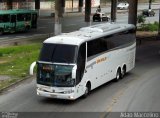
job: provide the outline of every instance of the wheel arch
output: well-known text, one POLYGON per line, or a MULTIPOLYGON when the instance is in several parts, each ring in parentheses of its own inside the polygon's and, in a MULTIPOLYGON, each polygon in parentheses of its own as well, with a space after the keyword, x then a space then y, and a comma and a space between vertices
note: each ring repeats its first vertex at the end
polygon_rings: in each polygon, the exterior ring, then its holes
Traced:
POLYGON ((125 68, 127 72, 127 64, 124 63, 122 66, 121 71, 124 67, 125 68))
POLYGON ((92 88, 91 83, 91 82, 92 81, 88 80, 85 85, 86 86, 88 86, 90 91, 91 90, 92 90, 91 86, 92 88))
POLYGON ((115 77, 113 78, 116 78, 117 72, 120 68, 120 73, 121 71, 121 67, 122 66, 118 65, 115 71, 115 75, 114 73, 115 77))

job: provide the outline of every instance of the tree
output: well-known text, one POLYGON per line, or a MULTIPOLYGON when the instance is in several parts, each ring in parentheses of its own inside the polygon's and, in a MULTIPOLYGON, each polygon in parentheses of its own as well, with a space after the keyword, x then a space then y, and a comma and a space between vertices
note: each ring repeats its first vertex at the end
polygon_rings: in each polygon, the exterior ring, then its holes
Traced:
POLYGON ((144 15, 141 14, 137 16, 137 22, 142 25, 143 24, 145 23, 146 19, 144 16, 144 15))
POLYGON ((151 9, 151 5, 154 0, 149 0, 149 9, 151 9))

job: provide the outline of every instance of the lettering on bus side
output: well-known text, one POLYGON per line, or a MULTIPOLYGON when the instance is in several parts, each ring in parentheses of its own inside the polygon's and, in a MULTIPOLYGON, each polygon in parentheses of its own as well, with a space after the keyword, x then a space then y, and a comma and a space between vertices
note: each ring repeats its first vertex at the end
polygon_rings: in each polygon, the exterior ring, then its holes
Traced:
POLYGON ((96 64, 98 64, 107 60, 107 57, 102 57, 104 58, 100 58, 96 60, 96 64))
POLYGON ((91 65, 86 66, 86 70, 87 69, 91 67, 92 69, 94 65, 97 64, 98 64, 107 60, 107 57, 102 57, 104 58, 99 58, 95 61, 90 64, 91 65))

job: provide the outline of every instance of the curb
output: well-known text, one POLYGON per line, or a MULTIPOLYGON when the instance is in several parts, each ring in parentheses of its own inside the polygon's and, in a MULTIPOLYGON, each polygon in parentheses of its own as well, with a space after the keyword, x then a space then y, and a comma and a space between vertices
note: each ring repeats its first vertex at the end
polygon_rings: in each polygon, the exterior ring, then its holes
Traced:
POLYGON ((45 39, 50 37, 54 35, 55 34, 50 33, 46 34, 42 34, 34 36, 31 36, 23 38, 7 39, 9 40, 4 39, 0 40, 0 46, 4 46, 13 45, 18 45, 19 43, 23 43, 25 41, 33 41, 34 40, 35 41, 39 39, 40 40, 41 39, 45 39))
POLYGON ((2 88, 1 90, 0 88, 0 94, 7 90, 8 89, 15 86, 16 85, 32 77, 33 76, 28 76, 15 82, 7 86, 2 88))

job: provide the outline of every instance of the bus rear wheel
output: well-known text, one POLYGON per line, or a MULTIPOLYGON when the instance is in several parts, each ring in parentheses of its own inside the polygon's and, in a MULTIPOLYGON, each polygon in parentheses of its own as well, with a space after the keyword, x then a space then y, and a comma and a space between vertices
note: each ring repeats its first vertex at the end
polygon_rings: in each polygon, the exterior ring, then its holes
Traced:
POLYGON ((15 33, 15 30, 13 28, 10 32, 11 34, 15 33))
POLYGON ((122 75, 121 74, 121 70, 120 67, 117 71, 116 77, 115 80, 116 82, 120 80, 118 79, 121 79, 122 75))

